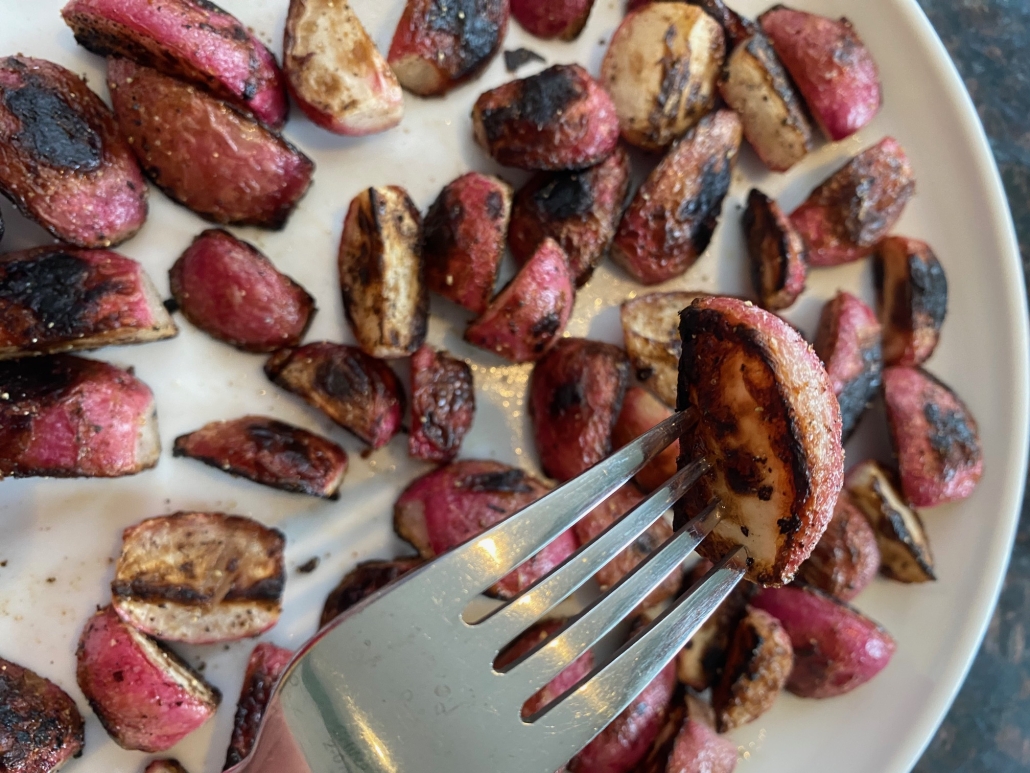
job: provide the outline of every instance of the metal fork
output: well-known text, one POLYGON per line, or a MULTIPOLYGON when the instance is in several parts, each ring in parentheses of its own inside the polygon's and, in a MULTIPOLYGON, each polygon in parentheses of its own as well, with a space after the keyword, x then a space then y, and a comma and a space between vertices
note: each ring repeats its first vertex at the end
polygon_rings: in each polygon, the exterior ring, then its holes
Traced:
POLYGON ((710 504, 633 571, 538 648, 501 672, 492 666, 500 650, 578 588, 666 512, 708 468, 703 459, 684 468, 646 500, 528 590, 475 624, 464 621, 463 613, 474 598, 565 531, 627 481, 690 426, 694 414, 679 412, 604 461, 487 531, 410 574, 342 615, 302 648, 279 681, 268 707, 253 752, 232 771, 251 773, 554 773, 620 714, 685 644, 745 573, 744 549, 736 548, 647 627, 567 693, 529 718, 521 717, 522 704, 632 612, 686 558, 722 517, 717 501, 710 504))

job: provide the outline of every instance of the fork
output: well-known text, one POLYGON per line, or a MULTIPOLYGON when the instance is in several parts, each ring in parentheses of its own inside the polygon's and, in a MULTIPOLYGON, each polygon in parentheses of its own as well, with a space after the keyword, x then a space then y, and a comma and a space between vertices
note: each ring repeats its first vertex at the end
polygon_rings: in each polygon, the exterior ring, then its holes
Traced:
POLYGON ((253 751, 232 773, 554 773, 627 707, 687 642, 744 575, 746 555, 738 546, 651 623, 564 695, 528 718, 520 716, 523 703, 630 614, 672 572, 721 520, 719 501, 713 501, 624 578, 541 645, 501 671, 492 666, 500 650, 576 590, 667 511, 709 468, 703 459, 687 465, 637 507, 516 598, 474 624, 462 617, 473 599, 566 530, 625 483, 697 419, 692 412, 677 413, 591 469, 484 532, 366 599, 324 628, 298 652, 273 691, 253 751))

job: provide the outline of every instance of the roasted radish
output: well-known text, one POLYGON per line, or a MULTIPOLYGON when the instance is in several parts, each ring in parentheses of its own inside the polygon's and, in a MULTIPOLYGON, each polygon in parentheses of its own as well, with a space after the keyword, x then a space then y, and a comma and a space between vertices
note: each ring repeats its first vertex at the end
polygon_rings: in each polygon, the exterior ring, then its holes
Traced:
POLYGON ((115 477, 135 474, 156 465, 160 451, 154 396, 149 388, 130 373, 103 362, 65 355, 0 362, 0 477, 115 477))
POLYGON ((474 105, 472 116, 476 140, 495 160, 504 165, 533 170, 581 169, 599 163, 615 149, 619 135, 618 120, 614 105, 602 86, 578 65, 556 65, 528 78, 512 81, 482 94, 474 105))
MULTIPOLYGON (((664 518, 660 518, 631 544, 594 575, 602 592, 608 590, 664 543, 672 534, 672 529, 664 518)), ((605 531, 615 522, 642 502, 644 497, 634 483, 627 483, 575 524, 574 531, 579 542, 584 545, 605 531)), ((654 605, 679 592, 682 579, 681 572, 675 571, 640 604, 645 608, 654 605)))
POLYGON ((445 187, 427 213, 424 223, 423 258, 426 283, 429 289, 477 314, 483 314, 492 296, 499 265, 504 255, 504 243, 512 208, 512 188, 499 178, 472 172, 459 177, 445 187))
POLYGON ((0 770, 11 773, 47 773, 58 770, 70 759, 81 755, 84 743, 84 722, 72 698, 53 682, 10 661, 0 658, 0 770))
MULTIPOLYGON (((718 683, 725 665, 734 633, 745 613, 748 602, 757 587, 750 583, 739 583, 703 624, 680 652, 677 659, 677 673, 679 681, 698 692, 702 692, 718 683)), ((701 561, 690 570, 684 585, 689 588, 701 580, 713 565, 707 561, 701 561)), ((714 713, 711 721, 714 726, 714 713)))
POLYGON ((315 164, 283 138, 198 88, 122 58, 108 60, 107 79, 115 114, 122 134, 128 141, 148 177, 170 197, 205 218, 221 224, 250 225, 281 229, 310 184, 315 164))
POLYGON ((762 584, 787 584, 814 548, 830 520, 842 484, 843 466, 840 411, 827 374, 812 350, 794 328, 776 316, 739 299, 702 296, 682 313, 680 332, 683 343, 678 409, 696 409, 700 420, 680 439, 681 465, 706 457, 714 470, 691 489, 681 503, 678 519, 696 514, 715 496, 723 502, 723 519, 698 549, 702 556, 715 561, 740 544, 747 550, 748 578, 762 584))
POLYGON ((644 757, 664 725, 676 687, 675 666, 669 663, 659 674, 623 712, 618 716, 578 754, 568 764, 568 773, 630 773, 644 757))
POLYGON ((144 343, 172 337, 178 332, 149 277, 137 262, 110 251, 53 246, 0 255, 0 360, 34 354, 93 349, 109 345, 144 343))
POLYGON ((388 61, 402 86, 409 91, 422 96, 442 95, 451 89, 477 76, 497 53, 506 34, 509 14, 508 3, 501 0, 408 0, 389 47, 388 61))
POLYGON ((667 712, 662 726, 646 754, 633 769, 633 773, 665 773, 676 738, 686 719, 687 707, 684 702, 674 698, 667 712))
POLYGON ((789 217, 807 246, 809 263, 813 266, 831 266, 853 261, 871 254, 879 240, 886 235, 900 216, 905 205, 914 193, 915 183, 912 169, 902 147, 892 138, 888 137, 854 157, 844 166, 820 184, 789 217))
POLYGON ((77 682, 94 712, 112 739, 124 748, 154 753, 166 751, 206 722, 214 713, 221 699, 220 693, 205 682, 200 675, 169 650, 125 622, 109 606, 97 611, 86 624, 79 641, 77 651, 77 682))
POLYGON ((688 716, 676 738, 664 773, 733 773, 738 759, 737 746, 731 740, 718 735, 713 726, 690 714, 688 709, 688 716))
POLYGON ((428 461, 447 462, 457 456, 463 439, 471 426, 475 409, 475 402, 472 371, 468 364, 451 356, 446 352, 437 352, 424 344, 411 358, 412 397, 412 422, 408 447, 410 456, 428 461))
POLYGON ((935 581, 934 562, 926 533, 918 513, 906 504, 897 490, 892 475, 877 462, 868 459, 849 471, 846 481, 847 491, 855 505, 859 507, 874 531, 881 556, 881 572, 889 578, 906 583, 935 581))
POLYGON ((850 601, 868 586, 880 568, 881 557, 876 535, 863 513, 853 502, 847 490, 841 492, 835 508, 833 517, 811 556, 801 566, 798 576, 801 581, 819 589, 843 601, 850 601))
POLYGON ((582 170, 536 174, 520 189, 515 197, 508 237, 512 252, 519 264, 527 262, 545 238, 552 237, 566 253, 577 286, 582 286, 588 281, 612 241, 629 185, 629 157, 620 146, 601 164, 582 170))
POLYGON ((770 614, 759 609, 749 608, 735 630, 719 682, 713 687, 712 700, 719 732, 726 732, 756 719, 770 708, 789 678, 793 664, 793 650, 790 638, 778 620, 770 614))
MULTIPOLYGON (((613 448, 619 449, 672 415, 672 410, 646 389, 633 385, 625 393, 621 411, 613 428, 612 435, 613 448)), ((675 441, 634 477, 636 483, 646 492, 650 492, 661 486, 676 472, 679 453, 679 442, 675 441)))
POLYGON ((976 422, 968 408, 950 388, 922 369, 901 367, 885 368, 883 379, 884 395, 892 443, 897 456, 902 490, 907 501, 917 507, 929 507, 964 499, 972 493, 983 473, 983 451, 976 422))
MULTIPOLYGON (((593 668, 593 653, 589 650, 575 660, 546 685, 526 701, 522 707, 521 714, 524 718, 530 717, 553 701, 558 698, 588 675, 593 668)), ((566 619, 550 619, 535 625, 504 649, 497 657, 494 663, 494 669, 501 671, 522 657, 535 650, 564 627, 566 619)))
POLYGON ((428 317, 428 293, 424 282, 421 257, 422 225, 420 213, 403 188, 391 186, 366 189, 352 200, 345 219, 338 254, 340 284, 347 318, 362 350, 373 357, 394 358, 409 355, 419 348, 425 340, 428 317))
POLYGON ((615 104, 622 137, 631 144, 649 150, 661 150, 681 136, 713 108, 717 95, 717 83, 725 55, 724 35, 719 23, 694 4, 661 2, 651 4, 626 16, 612 37, 601 67, 601 80, 615 104))
POLYGON ((559 340, 571 314, 575 296, 574 281, 565 252, 553 239, 548 238, 540 244, 535 253, 492 301, 482 316, 470 324, 465 333, 467 341, 513 362, 526 362, 540 359, 559 340))
POLYGON ((403 96, 399 82, 346 0, 290 0, 284 35, 284 69, 289 90, 300 108, 316 125, 341 135, 365 135, 384 131, 399 124, 403 115, 403 96))
POLYGON ((740 114, 744 135, 766 166, 775 171, 786 171, 803 158, 814 146, 813 131, 806 112, 790 78, 766 37, 759 32, 737 44, 728 58, 719 86, 720 93, 728 105, 740 114))
POLYGON ((373 593, 385 587, 424 562, 420 557, 389 560, 373 560, 360 563, 340 581, 327 598, 322 611, 319 626, 322 627, 373 593))
POLYGON ((60 240, 82 247, 96 248, 117 245, 136 233, 147 217, 147 188, 141 171, 110 110, 79 76, 55 63, 17 55, 0 59, 0 189, 25 215, 33 219, 60 240))
POLYGON ((787 684, 788 690, 802 697, 823 698, 844 694, 870 680, 888 664, 895 650, 895 642, 885 630, 846 604, 812 588, 789 586, 763 589, 752 601, 752 605, 779 619, 789 636, 794 649, 794 667, 787 684))
POLYGON ((870 122, 881 106, 882 96, 878 70, 870 53, 848 20, 843 18, 837 20, 777 5, 762 15, 758 21, 805 100, 810 111, 828 137, 834 141, 848 137, 870 122))
POLYGON ((193 432, 175 439, 173 456, 193 458, 217 469, 277 489, 331 499, 336 499, 348 465, 346 450, 330 440, 295 426, 263 416, 246 416, 235 420, 212 422, 193 432))
POLYGON ((570 41, 576 39, 585 27, 595 0, 528 0, 511 0, 511 13, 525 30, 537 37, 545 39, 557 38, 564 41, 570 41))
POLYGON ((530 380, 529 409, 532 420, 536 445, 544 473, 561 482, 572 479, 610 454, 612 447, 611 433, 620 412, 630 374, 630 363, 624 352, 611 344, 577 338, 562 339, 535 367, 530 380))
POLYGON ((805 288, 807 269, 804 242, 776 202, 757 189, 752 189, 748 197, 743 223, 753 285, 761 307, 771 311, 779 311, 792 305, 805 288))
MULTIPOLYGON (((412 544, 424 559, 430 559, 468 540, 544 495, 548 490, 540 481, 521 471, 496 462, 467 460, 453 463, 422 476, 411 483, 397 500, 394 510, 394 527, 399 536, 412 544)), ((551 543, 540 552, 498 582, 490 591, 500 598, 511 598, 548 573, 575 551, 579 545, 570 530, 551 543)))
POLYGON ((847 440, 880 387, 883 369, 880 326, 873 311, 861 300, 845 291, 840 291, 823 307, 813 349, 825 366, 840 407, 842 418, 842 438, 847 440))
POLYGON ((942 267, 929 245, 919 240, 893 236, 886 238, 877 245, 873 263, 879 315, 883 328, 883 357, 888 365, 910 366, 922 364, 930 357, 936 347, 947 310, 948 289, 946 276, 942 267))
POLYGON ((253 650, 249 659, 235 714, 232 733, 223 771, 241 762, 249 753, 256 739, 261 722, 276 683, 294 655, 293 651, 268 643, 259 643, 253 650))
POLYGON ((282 347, 298 345, 308 327, 315 312, 314 299, 297 283, 277 270, 270 260, 253 246, 220 229, 209 229, 197 236, 169 271, 170 289, 179 309, 190 322, 214 337, 245 351, 256 352, 273 352, 282 347))
POLYGON ((126 57, 148 67, 154 67, 171 76, 193 82, 255 116, 258 120, 274 129, 281 128, 287 119, 288 109, 283 77, 272 54, 242 22, 206 0, 163 0, 159 5, 147 0, 70 0, 62 11, 63 18, 72 29, 79 44, 99 55, 126 57))
POLYGON ((136 629, 162 640, 201 644, 229 641, 255 636, 271 628, 277 622, 281 609, 285 578, 283 558, 285 535, 248 518, 217 513, 182 512, 145 520, 123 531, 123 544, 111 586, 114 608, 118 615, 136 629))
MULTIPOLYGON (((656 284, 680 275, 688 269, 707 248, 720 215, 723 200, 728 190, 741 139, 741 124, 736 114, 728 110, 721 110, 705 117, 676 144, 643 183, 620 222, 612 247, 612 258, 638 281, 645 284, 656 284)), ((668 3, 658 3, 663 6, 678 6, 668 3)))
POLYGON ((404 411, 404 392, 398 378, 385 362, 371 357, 354 347, 324 342, 318 342, 295 348, 282 349, 271 356, 264 366, 265 374, 276 384, 298 395, 337 423, 374 448, 384 446, 399 429, 404 411))
POLYGON ((620 314, 625 345, 638 379, 648 386, 669 406, 676 405, 679 361, 682 347, 679 335, 679 314, 700 294, 684 291, 672 291, 643 295, 622 303, 620 314))

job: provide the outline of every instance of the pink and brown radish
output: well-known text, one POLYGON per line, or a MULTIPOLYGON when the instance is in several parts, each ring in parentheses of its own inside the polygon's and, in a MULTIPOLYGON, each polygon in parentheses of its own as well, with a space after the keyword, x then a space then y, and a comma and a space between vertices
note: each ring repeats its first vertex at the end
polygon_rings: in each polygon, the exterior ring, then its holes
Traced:
POLYGON ((179 309, 190 322, 214 337, 247 352, 273 352, 285 346, 298 346, 316 311, 314 300, 298 283, 276 269, 270 260, 252 245, 221 229, 209 229, 198 235, 169 271, 170 290, 179 309))
POLYGON ((622 137, 630 144, 651 151, 662 150, 680 137, 714 107, 718 94, 717 84, 725 56, 725 43, 723 31, 718 22, 694 4, 661 2, 650 4, 627 15, 613 34, 601 66, 601 80, 615 105, 622 137))
POLYGON ((470 171, 445 186, 426 214, 423 231, 423 257, 425 281, 429 289, 477 314, 485 312, 492 296, 500 263, 504 255, 505 236, 512 211, 512 187, 499 178, 470 171))
POLYGON ((221 694, 176 655, 156 641, 122 620, 109 605, 97 611, 88 621, 80 637, 76 653, 78 685, 106 731, 117 744, 126 749, 156 753, 166 751, 198 728, 213 716, 221 698, 221 694))
POLYGON ((628 190, 630 170, 629 156, 621 145, 606 159, 599 164, 582 170, 537 173, 515 195, 508 232, 508 243, 515 258, 520 264, 526 263, 546 238, 553 238, 566 253, 577 287, 583 286, 589 279, 611 244, 628 190))
POLYGON ((921 240, 892 236, 880 242, 874 254, 873 266, 879 316, 883 329, 883 358, 887 365, 912 366, 921 365, 932 355, 937 345, 947 310, 948 292, 947 279, 943 268, 928 244, 921 240))
POLYGON ((881 327, 873 311, 861 300, 847 291, 839 291, 823 308, 814 343, 815 352, 825 366, 840 407, 842 418, 842 438, 847 440, 881 386, 883 365, 881 342, 881 327))
POLYGON ((624 352, 614 345, 580 338, 564 338, 535 365, 530 381, 528 401, 536 446, 544 473, 560 482, 570 480, 609 455, 612 449, 612 431, 620 411, 630 375, 630 363, 624 352))
POLYGON ((250 415, 234 420, 212 422, 193 432, 176 438, 173 448, 173 456, 196 459, 214 468, 276 489, 336 500, 348 465, 348 458, 344 449, 328 439, 298 427, 267 417, 250 415))
POLYGON ((804 291, 807 273, 806 249, 803 240, 776 202, 757 189, 752 189, 747 200, 747 204, 742 221, 750 264, 752 283, 761 307, 770 311, 778 311, 790 307, 804 291))
POLYGON ((524 362, 538 360, 548 352, 561 337, 571 314, 575 296, 574 279, 569 266, 567 255, 553 239, 547 238, 539 246, 534 254, 491 302, 484 313, 466 329, 465 338, 468 342, 513 362, 524 362))
POLYGON ((747 550, 748 578, 761 584, 787 584, 815 547, 830 520, 844 478, 840 411, 827 375, 818 358, 794 328, 780 318, 745 301, 726 297, 697 298, 681 315, 680 335, 683 342, 678 410, 697 410, 698 420, 680 441, 682 466, 705 456, 714 468, 686 494, 677 511, 677 525, 703 509, 714 496, 723 503, 723 519, 698 549, 703 557, 716 561, 739 544, 747 550))
POLYGON ((313 123, 336 134, 358 136, 381 132, 399 125, 404 111, 403 94, 396 75, 376 47, 347 0, 290 0, 285 26, 283 64, 289 91, 301 109, 313 123))
POLYGON ((811 113, 830 140, 837 141, 852 135, 872 120, 879 110, 883 100, 878 69, 869 51, 847 18, 834 19, 778 5, 763 13, 759 20, 762 28, 804 98, 811 113))
POLYGON ((848 605, 812 588, 789 586, 780 588, 765 588, 751 601, 752 605, 767 612, 781 622, 790 638, 794 652, 794 665, 786 688, 796 695, 809 698, 826 698, 844 694, 869 681, 887 666, 896 648, 893 638, 881 627, 848 605))
POLYGON ((256 739, 262 719, 276 683, 293 657, 293 651, 265 642, 255 646, 249 658, 233 723, 232 732, 223 771, 241 762, 249 753, 256 739))
POLYGON ((474 105, 472 117, 476 141, 500 164, 531 170, 552 170, 581 169, 598 164, 614 150, 618 142, 619 130, 615 106, 603 87, 579 65, 556 65, 525 79, 512 81, 482 94, 474 105))
POLYGON ((100 361, 60 354, 40 358, 0 361, 0 463, 0 477, 115 477, 136 474, 157 464, 160 450, 154 395, 145 384, 129 372, 100 361))
POLYGON ((294 348, 284 348, 273 354, 265 364, 264 370, 268 378, 281 387, 297 395, 375 449, 384 446, 400 428, 405 406, 404 392, 398 377, 384 361, 371 357, 355 347, 325 342, 318 342, 294 348))
POLYGON ((507 32, 509 9, 507 0, 407 0, 391 42, 387 60, 404 89, 422 96, 439 96, 476 77, 485 69, 499 50, 507 32))
POLYGON ((274 626, 280 615, 286 578, 283 557, 286 536, 249 518, 218 513, 182 512, 148 519, 123 530, 123 542, 111 586, 113 608, 122 619, 140 631, 164 641, 207 644, 231 641, 256 636, 274 626))
POLYGON ((801 581, 843 601, 850 601, 869 585, 880 569, 881 557, 876 534, 863 513, 854 503, 848 491, 843 490, 837 502, 832 519, 812 554, 801 566, 798 576, 801 581))
POLYGON ((637 281, 648 285, 662 282, 684 273, 707 248, 721 213, 723 199, 728 191, 741 139, 741 124, 736 114, 729 110, 721 110, 706 116, 672 147, 638 190, 619 224, 612 248, 611 257, 637 281))
POLYGON ((422 256, 422 222, 420 213, 406 191, 398 185, 365 189, 351 201, 343 226, 337 260, 340 285, 346 316, 361 349, 370 356, 380 358, 396 358, 410 355, 423 344, 427 331, 429 298, 424 279, 422 256))
POLYGON ((167 75, 190 82, 254 116, 262 123, 274 129, 280 129, 286 121, 288 112, 284 78, 272 54, 240 20, 206 0, 164 0, 159 4, 144 0, 70 0, 61 12, 79 44, 99 55, 129 58, 144 66, 158 69, 167 75))
POLYGON ((0 191, 25 215, 37 222, 57 239, 79 247, 98 248, 114 246, 131 238, 142 226, 147 216, 147 185, 134 155, 110 110, 78 75, 53 62, 19 55, 0 58, 0 191))
POLYGON ((0 360, 30 355, 94 349, 109 345, 144 343, 173 337, 178 331, 165 308, 155 286, 140 264, 129 258, 108 250, 87 250, 57 245, 10 253, 0 256, 0 360))
POLYGON ((883 382, 884 399, 893 447, 897 456, 901 487, 907 501, 916 507, 929 507, 962 500, 971 495, 983 474, 983 450, 976 421, 963 401, 945 384, 923 369, 896 366, 884 369, 883 382))
POLYGON ((880 240, 890 231, 915 191, 915 182, 912 168, 900 144, 894 138, 888 137, 853 157, 849 162, 819 185, 789 217, 807 246, 809 265, 819 267, 832 266, 857 260, 871 254, 880 240))
POLYGON ((412 424, 409 437, 408 450, 411 457, 436 462, 450 462, 457 456, 463 439, 471 427, 475 410, 475 400, 472 370, 466 362, 455 358, 445 351, 436 351, 424 344, 411 357, 412 398, 412 424))
POLYGON ((280 230, 311 183, 315 163, 293 145, 254 119, 235 110, 198 87, 119 57, 108 60, 107 81, 118 125, 148 177, 171 198, 204 218, 220 224, 251 225, 280 230))

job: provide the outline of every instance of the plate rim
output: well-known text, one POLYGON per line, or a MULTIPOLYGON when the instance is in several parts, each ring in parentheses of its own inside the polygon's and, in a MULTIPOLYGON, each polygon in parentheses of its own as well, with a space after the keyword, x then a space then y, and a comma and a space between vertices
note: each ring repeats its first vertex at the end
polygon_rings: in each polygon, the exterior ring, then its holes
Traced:
POLYGON ((1004 480, 1002 487, 1003 508, 1010 514, 1004 529, 996 530, 988 551, 986 566, 998 566, 995 576, 985 578, 974 594, 973 608, 945 666, 940 671, 926 708, 919 715, 894 755, 890 770, 905 773, 912 770, 930 744, 963 685, 979 652, 1006 578, 1020 519, 1026 486, 1028 455, 1030 451, 1030 320, 1028 316, 1027 289, 1018 240, 1007 194, 984 127, 955 62, 923 9, 916 0, 895 0, 895 4, 923 46, 933 52, 931 64, 941 77, 941 84, 958 110, 961 133, 969 140, 968 147, 986 189, 986 204, 992 216, 990 226, 1003 252, 1001 266, 1009 303, 1014 305, 1019 321, 1013 330, 1009 354, 1014 364, 1016 400, 1012 406, 1014 426, 1022 429, 1010 435, 1007 456, 1020 462, 1011 468, 1019 473, 1004 480))

